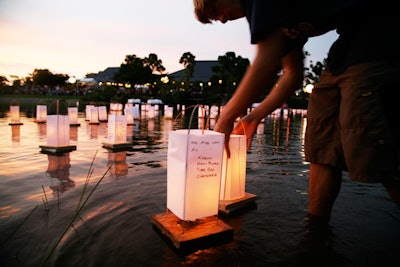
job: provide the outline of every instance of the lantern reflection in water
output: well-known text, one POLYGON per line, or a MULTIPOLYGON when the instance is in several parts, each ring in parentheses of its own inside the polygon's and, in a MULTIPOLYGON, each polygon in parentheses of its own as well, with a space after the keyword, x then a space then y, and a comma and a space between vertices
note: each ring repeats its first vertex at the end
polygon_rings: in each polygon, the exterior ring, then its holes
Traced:
POLYGON ((11 137, 12 142, 18 142, 16 143, 20 142, 20 125, 11 125, 12 134, 11 137))
POLYGON ((54 154, 48 154, 48 168, 46 172, 51 177, 58 180, 52 180, 50 187, 53 191, 53 195, 59 195, 64 192, 71 188, 75 187, 75 182, 70 179, 70 173, 69 171, 71 166, 70 163, 70 153, 68 152, 60 155, 54 154))
POLYGON ((121 151, 115 152, 109 149, 108 154, 108 162, 107 167, 113 166, 110 169, 110 174, 115 178, 122 178, 127 176, 128 172, 128 165, 126 161, 127 156, 127 152, 125 151, 121 151))

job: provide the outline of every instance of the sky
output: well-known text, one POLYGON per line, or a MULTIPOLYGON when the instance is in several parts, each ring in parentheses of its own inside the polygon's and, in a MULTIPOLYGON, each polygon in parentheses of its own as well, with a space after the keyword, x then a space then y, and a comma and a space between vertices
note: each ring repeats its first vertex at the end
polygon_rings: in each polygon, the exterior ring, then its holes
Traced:
MULTIPOLYGON (((79 79, 90 73, 97 73, 109 67, 119 67, 124 61, 126 55, 134 55, 143 59, 153 52, 161 60, 168 74, 184 68, 178 61, 185 51, 192 53, 196 60, 216 60, 227 52, 233 51, 236 55, 253 60, 255 53, 255 46, 250 44, 249 28, 245 18, 223 24, 217 22, 213 24, 202 24, 195 19, 192 0, 149 0, 145 1, 135 0, 0 0, 0 75, 9 78, 11 74, 20 78, 28 76, 36 69, 46 69, 56 74, 66 74, 79 79)), ((330 45, 336 38, 336 32, 330 32, 322 36, 310 38, 304 49, 312 55, 307 60, 321 61, 325 58, 330 45)))

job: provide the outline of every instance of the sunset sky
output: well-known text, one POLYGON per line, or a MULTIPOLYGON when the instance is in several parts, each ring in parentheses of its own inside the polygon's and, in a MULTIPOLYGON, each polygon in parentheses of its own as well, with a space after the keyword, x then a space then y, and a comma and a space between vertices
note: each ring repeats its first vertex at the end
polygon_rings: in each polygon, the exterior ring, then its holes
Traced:
MULTIPOLYGON (((110 67, 118 67, 124 60, 126 55, 134 55, 143 58, 154 52, 162 62, 168 74, 184 68, 178 61, 184 52, 191 52, 199 60, 216 60, 219 56, 231 51, 252 61, 256 47, 250 44, 248 25, 246 20, 242 19, 224 24, 218 23, 207 25, 202 24, 194 18, 192 0, 152 0, 148 1, 128 0, 0 0, 0 75, 8 77, 12 75, 24 77, 32 73, 34 69, 48 69, 52 72, 82 78, 88 73, 96 73, 110 67)), ((304 48, 311 54, 310 60, 321 61, 326 55, 329 47, 336 37, 336 33, 331 32, 322 36, 311 38, 304 48)))

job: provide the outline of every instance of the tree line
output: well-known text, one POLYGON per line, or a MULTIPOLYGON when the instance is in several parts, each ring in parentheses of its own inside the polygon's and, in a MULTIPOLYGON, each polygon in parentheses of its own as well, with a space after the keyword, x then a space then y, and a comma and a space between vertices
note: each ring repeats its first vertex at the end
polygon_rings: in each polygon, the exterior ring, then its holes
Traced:
MULTIPOLYGON (((178 62, 183 65, 184 76, 179 81, 168 75, 161 59, 154 53, 150 53, 147 57, 141 58, 134 54, 125 56, 124 62, 122 62, 118 71, 113 78, 115 83, 94 88, 85 96, 90 100, 97 101, 124 101, 128 98, 159 98, 168 102, 184 103, 191 102, 199 102, 213 104, 222 104, 230 98, 236 89, 250 63, 249 59, 237 55, 232 51, 218 57, 217 65, 212 68, 212 75, 209 81, 192 81, 197 58, 190 52, 184 52, 178 62), (137 90, 138 85, 146 85, 144 89, 137 90), (120 85, 131 85, 127 88, 120 85)), ((21 93, 40 94, 52 94, 56 90, 66 94, 77 94, 78 90, 67 81, 71 78, 68 74, 60 74, 54 73, 47 69, 35 69, 30 75, 21 79, 15 76, 11 87, 8 80, 0 74, 0 93, 21 93)), ((325 64, 318 61, 315 65, 311 62, 310 67, 305 70, 304 84, 313 84, 317 82, 325 64)), ((295 94, 292 105, 296 105, 296 99, 304 102, 308 96, 303 94, 302 87, 295 94)), ((272 85, 266 85, 265 95, 269 93, 272 85)), ((85 77, 93 77, 96 73, 87 73, 85 77)), ((309 52, 305 52, 305 57, 309 56, 309 52)))

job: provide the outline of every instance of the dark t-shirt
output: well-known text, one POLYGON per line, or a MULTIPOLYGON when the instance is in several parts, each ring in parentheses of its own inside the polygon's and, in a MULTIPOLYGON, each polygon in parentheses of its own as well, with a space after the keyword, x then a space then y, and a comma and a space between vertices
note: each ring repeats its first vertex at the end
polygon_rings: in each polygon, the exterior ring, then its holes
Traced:
POLYGON ((327 67, 332 73, 337 74, 342 73, 349 65, 372 60, 399 58, 394 52, 400 47, 400 42, 395 37, 399 29, 399 15, 395 14, 397 10, 392 2, 388 0, 382 0, 378 3, 371 0, 305 0, 301 1, 295 0, 274 1, 264 0, 243 0, 242 2, 249 25, 251 36, 251 43, 255 44, 267 36, 273 29, 282 28, 286 35, 288 44, 296 42, 306 42, 308 38, 336 29, 339 37, 329 50, 327 61, 327 67))

